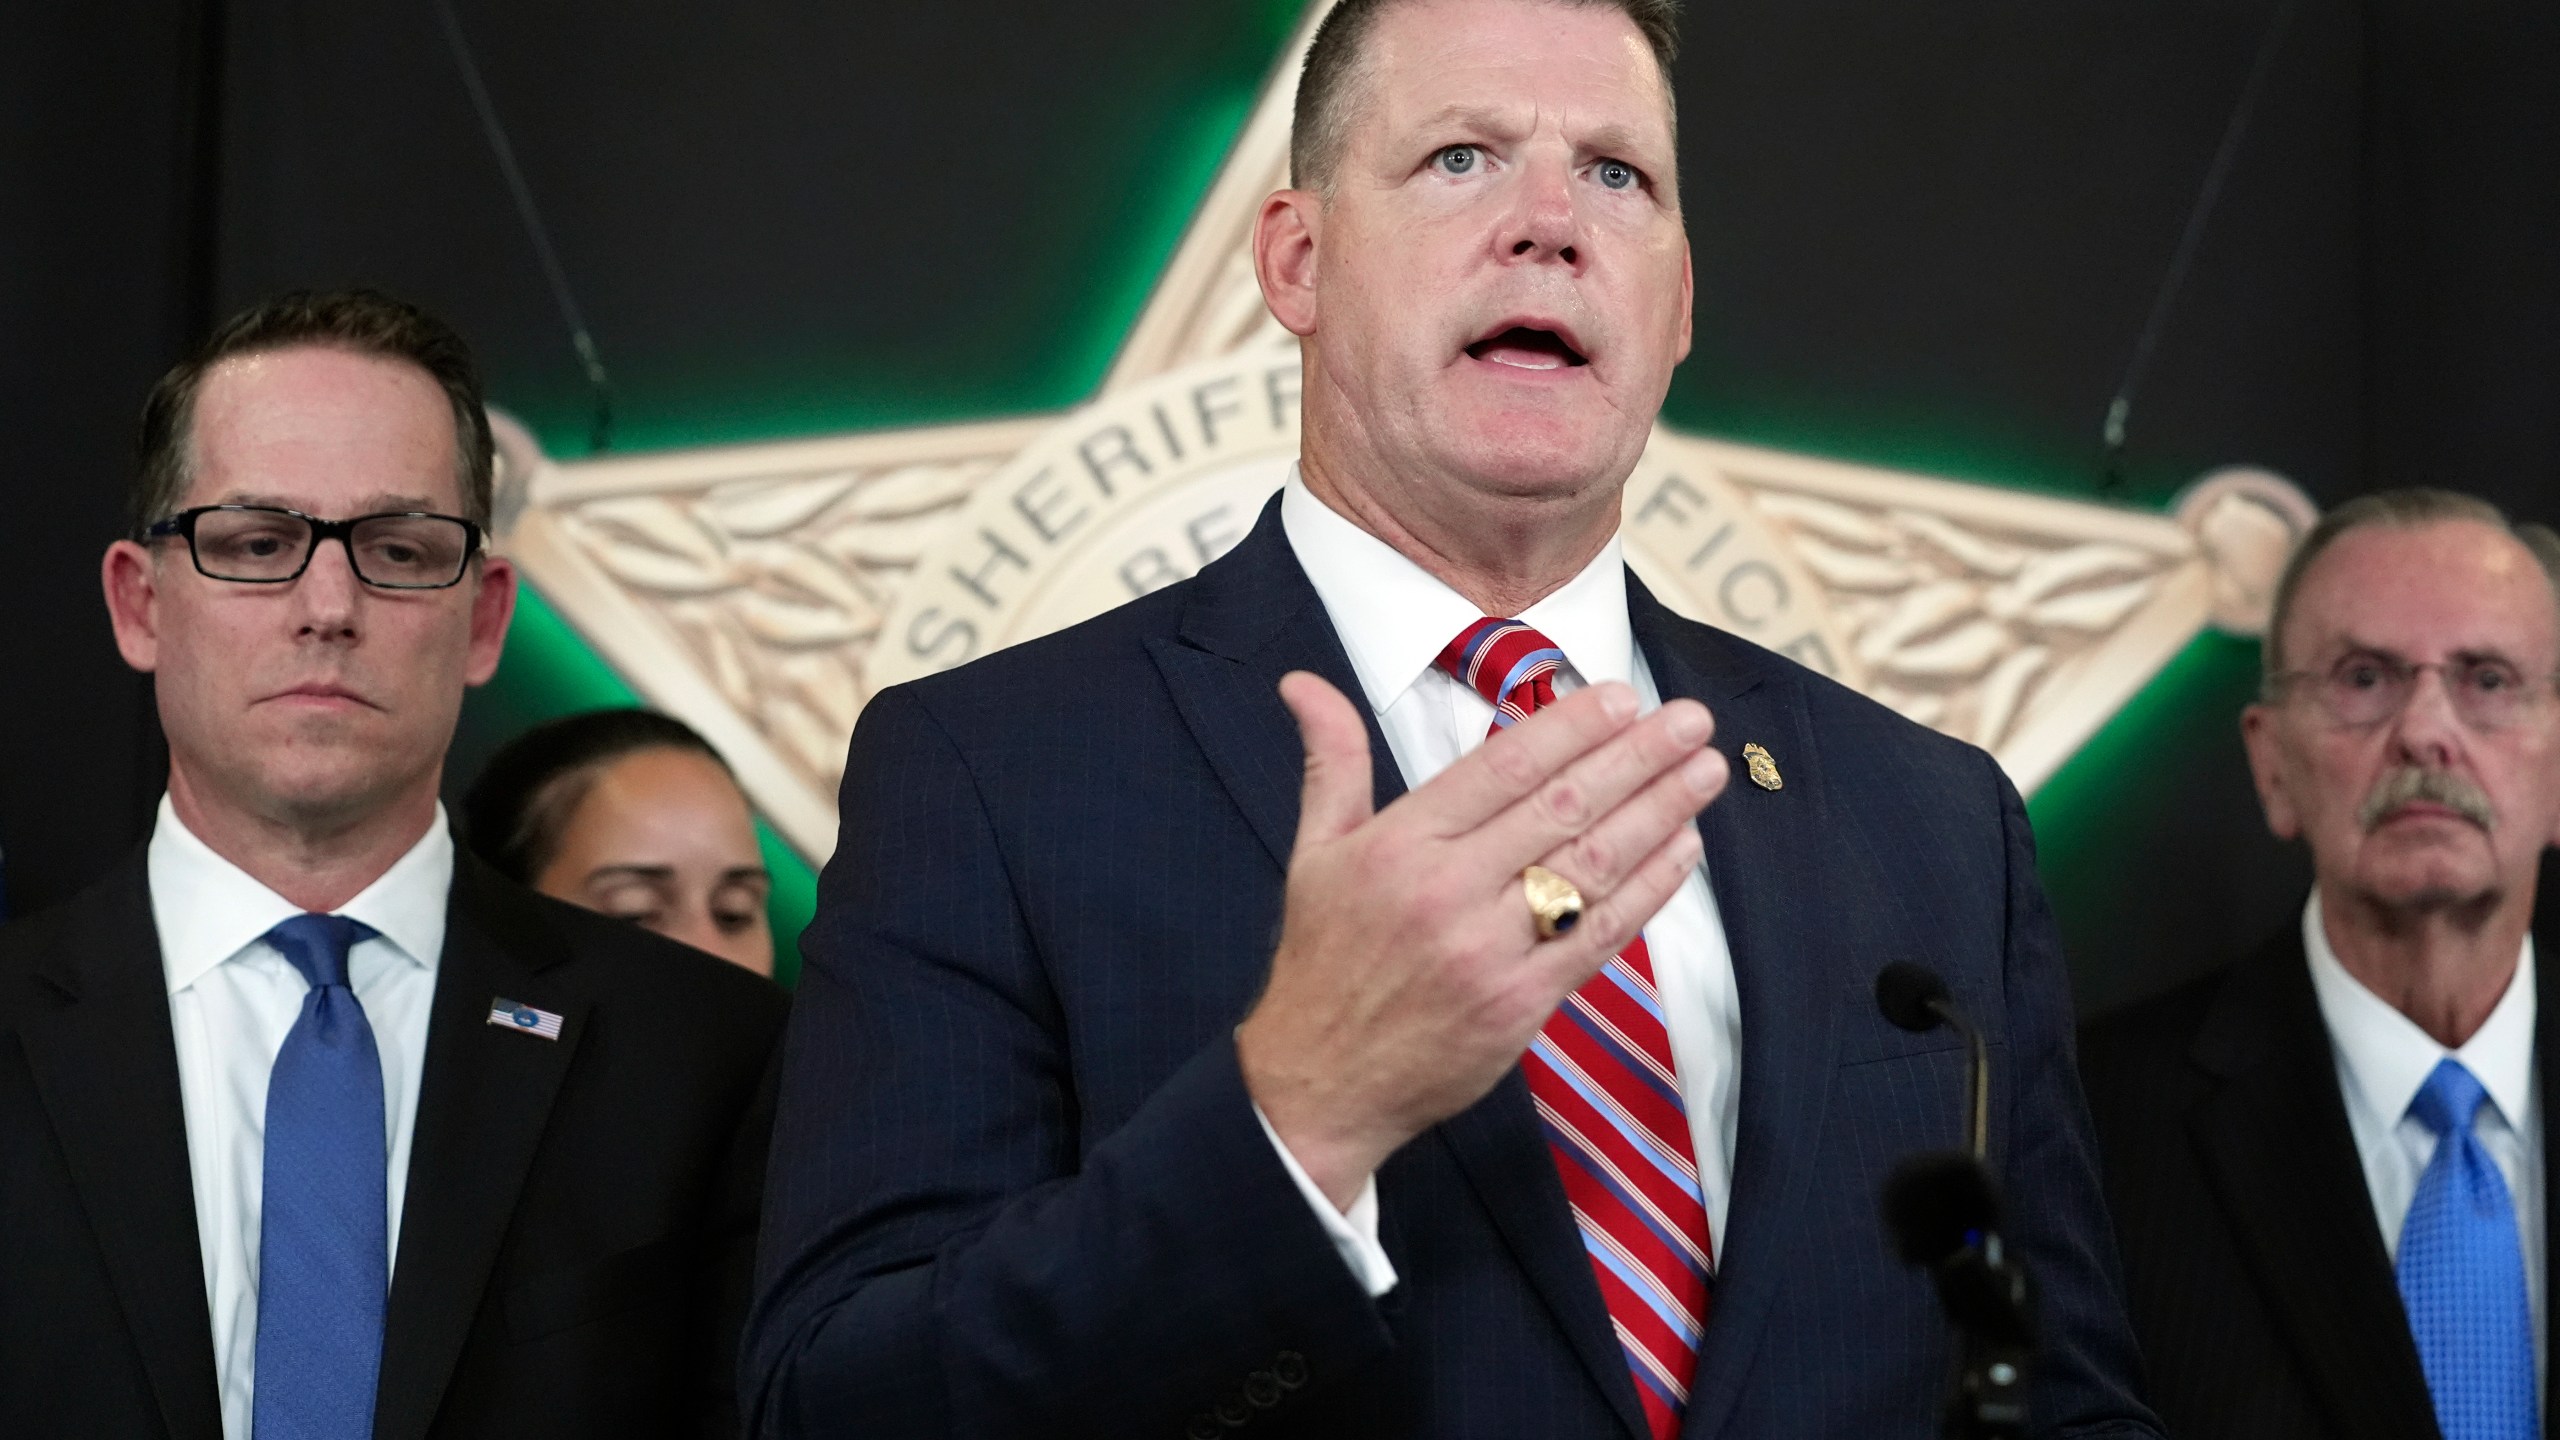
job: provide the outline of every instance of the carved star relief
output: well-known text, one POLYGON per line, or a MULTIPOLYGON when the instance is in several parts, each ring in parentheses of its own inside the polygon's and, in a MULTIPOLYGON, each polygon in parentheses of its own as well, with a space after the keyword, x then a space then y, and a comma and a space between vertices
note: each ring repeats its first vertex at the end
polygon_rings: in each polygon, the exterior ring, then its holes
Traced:
MULTIPOLYGON (((1259 202, 1285 184, 1291 86, 1323 4, 1304 21, 1095 398, 1060 415, 558 462, 502 415, 499 543, 556 609, 647 700, 705 733, 777 830, 814 863, 833 849, 837 784, 853 723, 879 688, 1066 625, 1193 571, 1236 541, 1295 456, 1296 342, 1267 315, 1247 250, 1259 202)), ((2255 634, 2286 552, 2315 514, 2297 488, 2264 470, 2226 469, 2191 485, 2168 515, 2076 502, 1735 444, 1659 426, 1625 494, 1628 563, 1671 606, 1787 652, 1917 720, 1987 747, 2029 793, 2206 625, 2255 634)))

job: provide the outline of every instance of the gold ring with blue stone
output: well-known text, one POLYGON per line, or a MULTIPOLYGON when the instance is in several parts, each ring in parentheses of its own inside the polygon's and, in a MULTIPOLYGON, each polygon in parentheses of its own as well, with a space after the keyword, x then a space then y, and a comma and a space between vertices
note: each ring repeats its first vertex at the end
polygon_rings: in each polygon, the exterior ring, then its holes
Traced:
POLYGON ((1581 918, 1585 907, 1581 894, 1572 883, 1552 870, 1535 864, 1525 867, 1521 874, 1525 896, 1541 940, 1553 940, 1570 932, 1581 918))

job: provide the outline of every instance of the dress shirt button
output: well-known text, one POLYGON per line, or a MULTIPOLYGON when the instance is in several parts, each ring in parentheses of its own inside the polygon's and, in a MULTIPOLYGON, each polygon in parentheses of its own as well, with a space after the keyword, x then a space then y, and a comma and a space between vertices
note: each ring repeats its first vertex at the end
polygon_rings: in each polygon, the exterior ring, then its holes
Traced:
POLYGON ((1276 1405, 1282 1397, 1283 1389, 1276 1375, 1268 1370, 1254 1371, 1246 1379, 1243 1392, 1248 1402, 1256 1408, 1269 1408, 1276 1405))
POLYGON ((1302 1353, 1292 1350, 1280 1352, 1276 1357, 1271 1373, 1283 1390, 1295 1390, 1307 1384, 1310 1378, 1308 1363, 1302 1353))
POLYGON ((1185 1432, 1190 1440, 1220 1440, 1223 1430, 1216 1417, 1206 1412, 1202 1412, 1190 1418, 1185 1432))
POLYGON ((1253 1417, 1244 1397, 1240 1394, 1220 1400, 1215 1408, 1215 1417, 1229 1429, 1238 1429, 1246 1425, 1253 1417))

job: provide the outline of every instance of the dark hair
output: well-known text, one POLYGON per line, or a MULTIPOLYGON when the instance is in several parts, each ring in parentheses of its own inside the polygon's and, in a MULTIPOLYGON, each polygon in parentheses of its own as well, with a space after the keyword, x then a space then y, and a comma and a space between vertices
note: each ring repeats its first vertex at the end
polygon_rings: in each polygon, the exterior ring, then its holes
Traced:
MULTIPOLYGON (((1379 18, 1400 0, 1342 0, 1321 22, 1308 50, 1295 95, 1290 161, 1291 186, 1329 192, 1346 143, 1353 94, 1365 62, 1367 41, 1379 18)), ((1679 0, 1554 0, 1560 4, 1612 8, 1624 13, 1643 35, 1661 69, 1667 96, 1674 94, 1673 69, 1678 43, 1679 0)))
POLYGON ((2357 496, 2326 512, 2303 537, 2287 560, 2276 588, 2262 652, 2262 692, 2272 698, 2283 674, 2282 638, 2303 577, 2315 559, 2341 537, 2353 531, 2380 526, 2406 529, 2439 523, 2465 521, 2485 525, 2514 537, 2540 564, 2560 607, 2560 536, 2543 524, 2514 522, 2494 503, 2466 493, 2431 487, 2406 487, 2357 496))
POLYGON ((702 735, 670 716, 641 709, 607 709, 578 713, 542 724, 512 739, 491 757, 462 800, 462 842, 510 879, 529 886, 557 854, 566 825, 607 763, 644 750, 671 749, 701 754, 728 769, 726 762, 702 735))
POLYGON ((234 357, 306 346, 336 348, 412 364, 432 378, 449 399, 455 424, 458 475, 466 518, 486 528, 493 510, 494 446, 478 369, 466 342, 448 325, 414 305, 369 289, 298 291, 278 296, 232 317, 156 383, 143 406, 138 439, 138 466, 130 517, 135 533, 175 512, 188 486, 193 411, 203 378, 216 364, 234 357))

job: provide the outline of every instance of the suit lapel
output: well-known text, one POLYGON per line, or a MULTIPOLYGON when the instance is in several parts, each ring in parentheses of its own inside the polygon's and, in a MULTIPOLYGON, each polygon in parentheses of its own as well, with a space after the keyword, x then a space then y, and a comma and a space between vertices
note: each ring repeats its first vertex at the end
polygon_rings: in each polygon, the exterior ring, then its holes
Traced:
POLYGON ((519 1195, 558 1090, 583 1035, 588 1003, 584 989, 553 968, 561 952, 536 910, 468 854, 458 854, 444 952, 439 962, 389 1313, 375 1425, 376 1440, 415 1440, 426 1433, 487 1290, 519 1195), (493 998, 501 996, 563 1015, 560 1039, 552 1041, 487 1024, 493 998))
POLYGON ((2235 974, 2196 1035, 2192 1058, 2226 1082, 2190 1114, 2190 1133, 2274 1316, 2293 1347, 2336 1435, 2382 1439, 2436 1434, 2436 1420, 2337 1086, 2335 1063, 2298 936, 2289 932, 2235 974))
POLYGON ((1802 1211, 1831 1085, 1840 995, 1854 938, 1840 928, 1855 917, 1835 897, 1854 888, 1840 873, 1851 857, 1823 841, 1830 800, 1797 676, 1735 641, 1674 616, 1630 576, 1629 599, 1634 631, 1664 699, 1683 696, 1704 702, 1716 717, 1714 744, 1729 761, 1731 781, 1699 820, 1711 885, 1732 958, 1741 1012, 1742 1057, 1733 1187, 1725 1233, 1714 1236, 1718 1276, 1682 1433, 1700 1437, 1719 1433, 1742 1391, 1752 1357, 1782 1291, 1791 1217, 1802 1211), (1753 782, 1741 747, 1756 742, 1773 756, 1783 787, 1773 791, 1753 782))
POLYGON ((77 902, 82 914, 65 922, 46 974, 68 1003, 25 1024, 21 1033, 35 1080, 172 1440, 220 1440, 221 1418, 183 1108, 169 1008, 143 863, 139 851, 120 872, 77 902))
POLYGON ((1196 578, 1178 638, 1150 640, 1149 649, 1182 718, 1224 786, 1284 872, 1294 846, 1303 773, 1303 748, 1294 720, 1278 698, 1278 681, 1293 669, 1313 672, 1335 686, 1361 710, 1370 735, 1375 803, 1382 808, 1404 793, 1401 772, 1326 611, 1287 543, 1276 498, 1267 504, 1250 535, 1196 578))

